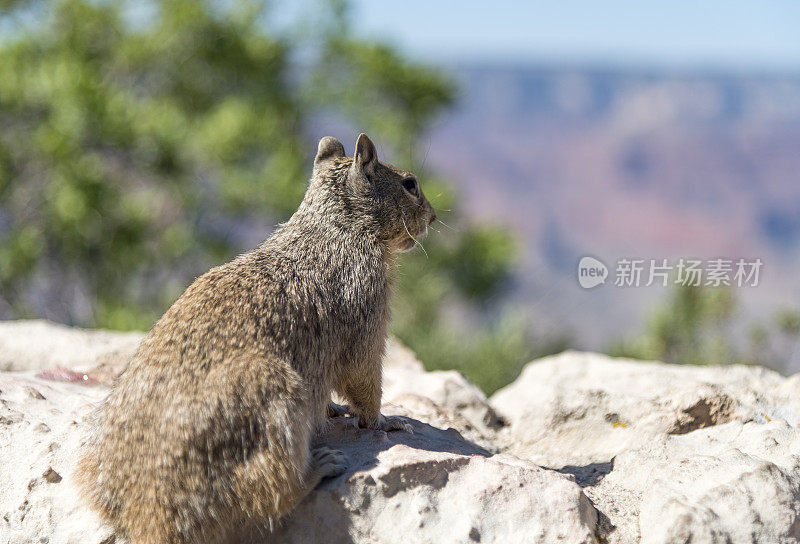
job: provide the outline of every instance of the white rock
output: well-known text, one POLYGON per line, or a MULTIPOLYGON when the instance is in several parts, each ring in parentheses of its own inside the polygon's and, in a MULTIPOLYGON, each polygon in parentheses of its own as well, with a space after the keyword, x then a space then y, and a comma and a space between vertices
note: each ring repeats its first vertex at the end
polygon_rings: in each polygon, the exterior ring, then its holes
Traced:
POLYGON ((299 507, 276 536, 275 541, 283 543, 356 542, 386 544, 415 542, 490 543, 548 543, 552 542, 595 543, 596 512, 572 479, 511 456, 501 454, 489 457, 477 447, 466 446, 457 433, 439 430, 414 420, 414 434, 358 431, 349 426, 336 428, 326 442, 344 451, 353 462, 356 470, 326 484, 299 507))
MULTIPOLYGON (((322 441, 345 451, 351 465, 347 473, 314 491, 272 538, 244 539, 250 542, 334 543, 481 542, 594 542, 596 513, 573 478, 506 455, 490 456, 486 450, 463 439, 455 429, 441 429, 413 420, 414 433, 369 431, 355 428, 351 419, 338 418, 322 441)), ((85 415, 107 393, 107 387, 44 381, 29 373, 0 373, 0 492, 0 541, 16 544, 39 542, 43 537, 52 544, 105 543, 112 532, 79 502, 72 476, 85 415)), ((385 405, 384 413, 412 415, 419 407, 438 422, 455 416, 424 397, 406 396, 405 406, 385 405)))
POLYGON ((642 544, 665 544, 675 542, 749 544, 796 543, 800 537, 800 440, 796 431, 783 420, 764 424, 732 422, 682 435, 665 436, 640 448, 620 454, 615 460, 613 470, 595 486, 585 488, 600 510, 610 514, 611 522, 618 527, 607 536, 610 543, 636 542, 641 538, 642 544))
POLYGON ((737 366, 715 367, 682 366, 618 359, 590 353, 569 352, 528 364, 518 380, 493 396, 490 403, 511 422, 497 437, 506 450, 550 467, 574 474, 601 514, 601 533, 608 543, 758 543, 797 542, 800 537, 800 442, 796 428, 800 411, 800 376, 786 378, 764 368, 737 366))
POLYGON ((473 383, 457 371, 439 371, 425 372, 414 369, 389 366, 384 369, 383 398, 385 402, 395 402, 407 395, 416 395, 430 399, 437 405, 445 408, 453 414, 452 425, 468 438, 492 449, 490 442, 494 439, 496 432, 505 423, 497 415, 490 405, 484 393, 473 383))
POLYGON ((781 417, 796 425, 800 422, 800 397, 790 394, 796 383, 764 368, 734 365, 722 367, 678 365, 613 358, 598 354, 569 351, 527 364, 517 380, 494 394, 489 403, 510 423, 498 439, 508 450, 547 466, 578 465, 606 462, 619 453, 645 444, 664 434, 678 434, 735 420, 764 422, 781 417))
POLYGON ((417 359, 415 354, 398 340, 393 336, 389 336, 386 347, 386 354, 384 362, 384 369, 395 370, 403 369, 413 371, 424 372, 424 367, 421 362, 417 359))
POLYGON ((34 370, 56 367, 90 367, 102 364, 114 364, 120 361, 124 363, 134 352, 144 334, 139 332, 119 332, 77 329, 43 320, 25 320, 0 322, 0 371, 11 371, 34 370))
MULTIPOLYGON (((569 352, 528 364, 519 379, 487 400, 480 390, 457 372, 426 372, 410 351, 391 339, 385 363, 384 413, 413 417, 414 434, 357 430, 349 419, 337 418, 324 441, 346 452, 352 466, 344 476, 322 483, 268 541, 273 542, 382 543, 447 542, 595 542, 598 537, 609 544, 724 543, 787 543, 800 541, 800 375, 787 378, 758 367, 698 367, 615 359, 596 354, 569 352)), ((42 380, 32 371, 0 375, 0 542, 103 543, 111 531, 77 501, 71 473, 85 413, 104 396, 108 388, 42 380)), ((120 370, 139 337, 65 329, 50 323, 0 323, 0 362, 15 369, 74 364, 102 381, 120 370)), ((241 536, 241 543, 261 543, 265 538, 241 536)))
POLYGON ((45 381, 35 378, 30 372, 24 375, 0 372, 0 475, 0 542, 12 544, 25 544, 41 542, 40 538, 48 538, 50 544, 101 544, 111 533, 94 514, 81 506, 71 478, 77 449, 81 439, 81 422, 93 405, 102 400, 107 390, 103 388, 45 381))

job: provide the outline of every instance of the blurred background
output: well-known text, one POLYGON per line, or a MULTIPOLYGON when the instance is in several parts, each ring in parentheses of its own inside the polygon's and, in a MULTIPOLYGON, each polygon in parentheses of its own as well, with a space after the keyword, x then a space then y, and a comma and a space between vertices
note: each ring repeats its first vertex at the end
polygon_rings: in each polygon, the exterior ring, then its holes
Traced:
POLYGON ((786 373, 800 370, 800 5, 795 2, 691 1, 439 2, 256 1, 0 0, 0 319, 43 318, 84 327, 147 330, 196 275, 254 247, 294 211, 305 189, 319 136, 336 135, 351 154, 357 133, 366 131, 379 146, 380 158, 416 172, 441 221, 419 249, 401 259, 392 330, 430 368, 457 368, 490 393, 512 380, 528 360, 571 347, 680 363, 765 365, 786 373), (762 259, 757 287, 614 286, 614 264, 623 259, 762 259), (589 254, 610 268, 610 280, 590 290, 577 283, 577 262, 589 254))

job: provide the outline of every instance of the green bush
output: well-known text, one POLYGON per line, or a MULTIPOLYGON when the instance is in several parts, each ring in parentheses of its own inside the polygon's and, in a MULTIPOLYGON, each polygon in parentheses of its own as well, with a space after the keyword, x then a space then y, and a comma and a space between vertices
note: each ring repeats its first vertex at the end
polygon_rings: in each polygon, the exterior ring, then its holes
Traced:
MULTIPOLYGON (((286 219, 297 205, 305 189, 315 143, 309 138, 310 122, 319 115, 330 114, 371 134, 392 161, 424 174, 419 141, 435 118, 454 101, 456 87, 441 71, 408 60, 387 45, 356 39, 349 27, 345 3, 321 2, 296 25, 276 25, 266 2, 241 0, 220 3, 190 0, 157 0, 146 2, 71 0, 0 2, 0 178, 0 317, 7 318, 42 316, 74 325, 146 330, 195 276, 257 243, 252 232, 266 234, 269 225, 286 219)), ((420 251, 403 260, 397 292, 395 332, 432 367, 459 367, 489 391, 510 380, 533 351, 523 321, 504 316, 495 301, 513 267, 514 242, 504 228, 475 225, 454 211, 458 202, 447 182, 423 174, 423 187, 449 226, 425 242, 427 257, 420 251), (476 317, 466 328, 449 323, 445 311, 455 306, 476 317), (451 329, 472 339, 460 342, 451 329)))

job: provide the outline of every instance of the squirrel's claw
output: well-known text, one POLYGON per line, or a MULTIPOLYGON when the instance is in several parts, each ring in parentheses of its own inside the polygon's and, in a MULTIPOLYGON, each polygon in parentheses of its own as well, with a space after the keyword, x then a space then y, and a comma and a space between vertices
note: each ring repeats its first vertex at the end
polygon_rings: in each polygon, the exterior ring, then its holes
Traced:
POLYGON ((407 421, 407 419, 401 416, 384 416, 381 413, 375 421, 370 424, 362 425, 359 420, 359 426, 387 432, 399 430, 413 434, 414 431, 412 426, 407 421))

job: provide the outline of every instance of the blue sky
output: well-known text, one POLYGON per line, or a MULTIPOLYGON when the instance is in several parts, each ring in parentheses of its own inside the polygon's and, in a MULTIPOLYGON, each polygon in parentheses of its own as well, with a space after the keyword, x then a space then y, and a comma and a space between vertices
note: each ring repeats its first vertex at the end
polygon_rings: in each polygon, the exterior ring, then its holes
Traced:
POLYGON ((657 67, 737 69, 800 72, 800 1, 716 0, 570 0, 489 2, 483 1, 357 0, 352 3, 352 26, 359 34, 383 39, 422 59, 471 61, 484 60, 511 62, 573 62, 577 64, 657 67))

